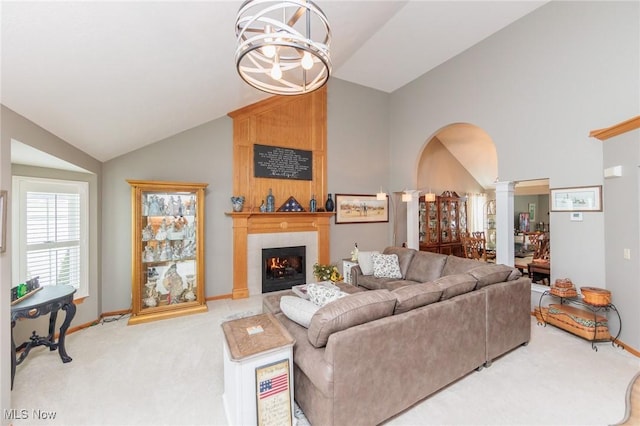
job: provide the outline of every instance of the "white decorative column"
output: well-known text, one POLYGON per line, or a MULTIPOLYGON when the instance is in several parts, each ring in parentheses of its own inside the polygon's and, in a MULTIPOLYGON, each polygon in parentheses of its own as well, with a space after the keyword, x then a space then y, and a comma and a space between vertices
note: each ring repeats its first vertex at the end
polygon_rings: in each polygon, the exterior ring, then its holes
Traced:
POLYGON ((514 257, 515 253, 514 244, 514 190, 515 186, 514 182, 496 182, 496 263, 514 266, 514 257))
POLYGON ((404 190, 403 198, 407 193, 407 199, 410 194, 410 200, 405 201, 407 208, 407 234, 406 239, 408 248, 419 250, 419 198, 420 190, 404 190))

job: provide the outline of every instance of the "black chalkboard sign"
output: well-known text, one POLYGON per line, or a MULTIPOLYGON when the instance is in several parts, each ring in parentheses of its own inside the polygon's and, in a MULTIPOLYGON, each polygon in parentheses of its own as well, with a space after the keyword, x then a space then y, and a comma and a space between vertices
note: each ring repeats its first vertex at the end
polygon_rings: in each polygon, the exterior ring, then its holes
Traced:
POLYGON ((302 150, 280 147, 254 144, 254 177, 282 179, 305 180, 312 180, 312 151, 302 150))

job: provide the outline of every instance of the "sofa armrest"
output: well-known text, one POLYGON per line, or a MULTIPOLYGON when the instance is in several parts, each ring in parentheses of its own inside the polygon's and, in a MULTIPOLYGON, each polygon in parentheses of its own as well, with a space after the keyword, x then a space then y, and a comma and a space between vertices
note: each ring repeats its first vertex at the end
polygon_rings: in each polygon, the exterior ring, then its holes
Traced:
POLYGON ((362 271, 359 265, 356 265, 351 268, 351 282, 354 286, 358 286, 358 278, 363 275, 362 271))

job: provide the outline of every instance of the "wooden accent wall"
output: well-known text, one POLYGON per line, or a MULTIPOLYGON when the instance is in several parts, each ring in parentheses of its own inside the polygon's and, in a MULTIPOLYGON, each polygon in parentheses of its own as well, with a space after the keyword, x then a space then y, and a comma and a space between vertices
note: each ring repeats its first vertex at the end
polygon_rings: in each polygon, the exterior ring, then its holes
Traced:
POLYGON ((275 208, 277 209, 292 195, 307 211, 312 194, 316 196, 318 208, 323 206, 327 196, 326 109, 326 87, 308 94, 299 96, 275 96, 227 114, 233 119, 233 167, 234 173, 233 196, 245 196, 245 211, 257 212, 261 203, 266 197, 271 187, 275 199, 275 208), (254 178, 253 149, 254 144, 274 146, 312 151, 313 159, 312 181, 263 178, 254 178))
POLYGON ((271 188, 275 199, 276 211, 291 195, 308 211, 310 198, 315 194, 318 208, 322 207, 327 196, 326 87, 306 95, 298 96, 276 96, 227 114, 233 119, 233 195, 246 197, 243 212, 230 212, 226 214, 233 218, 233 284, 232 299, 249 297, 248 282, 248 234, 266 233, 316 231, 318 238, 318 263, 330 263, 329 224, 333 213, 312 213, 308 212, 288 213, 259 213, 259 207, 271 188), (254 144, 312 151, 312 181, 254 177, 254 144))

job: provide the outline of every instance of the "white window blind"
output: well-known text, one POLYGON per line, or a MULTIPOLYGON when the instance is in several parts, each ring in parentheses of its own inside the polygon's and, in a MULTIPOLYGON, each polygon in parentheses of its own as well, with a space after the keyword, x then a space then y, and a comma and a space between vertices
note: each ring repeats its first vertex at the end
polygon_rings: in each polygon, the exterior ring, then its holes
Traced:
POLYGON ((19 210, 16 216, 18 220, 18 263, 19 276, 17 282, 23 282, 29 278, 39 277, 40 285, 72 285, 78 289, 76 297, 88 296, 88 269, 87 220, 88 214, 87 191, 88 186, 86 182, 82 182, 16 177, 19 210))
POLYGON ((40 285, 65 284, 78 288, 80 279, 79 271, 80 253, 80 194, 72 194, 33 192, 26 192, 26 225, 27 256, 26 261, 27 275, 32 277, 39 276, 40 285))

